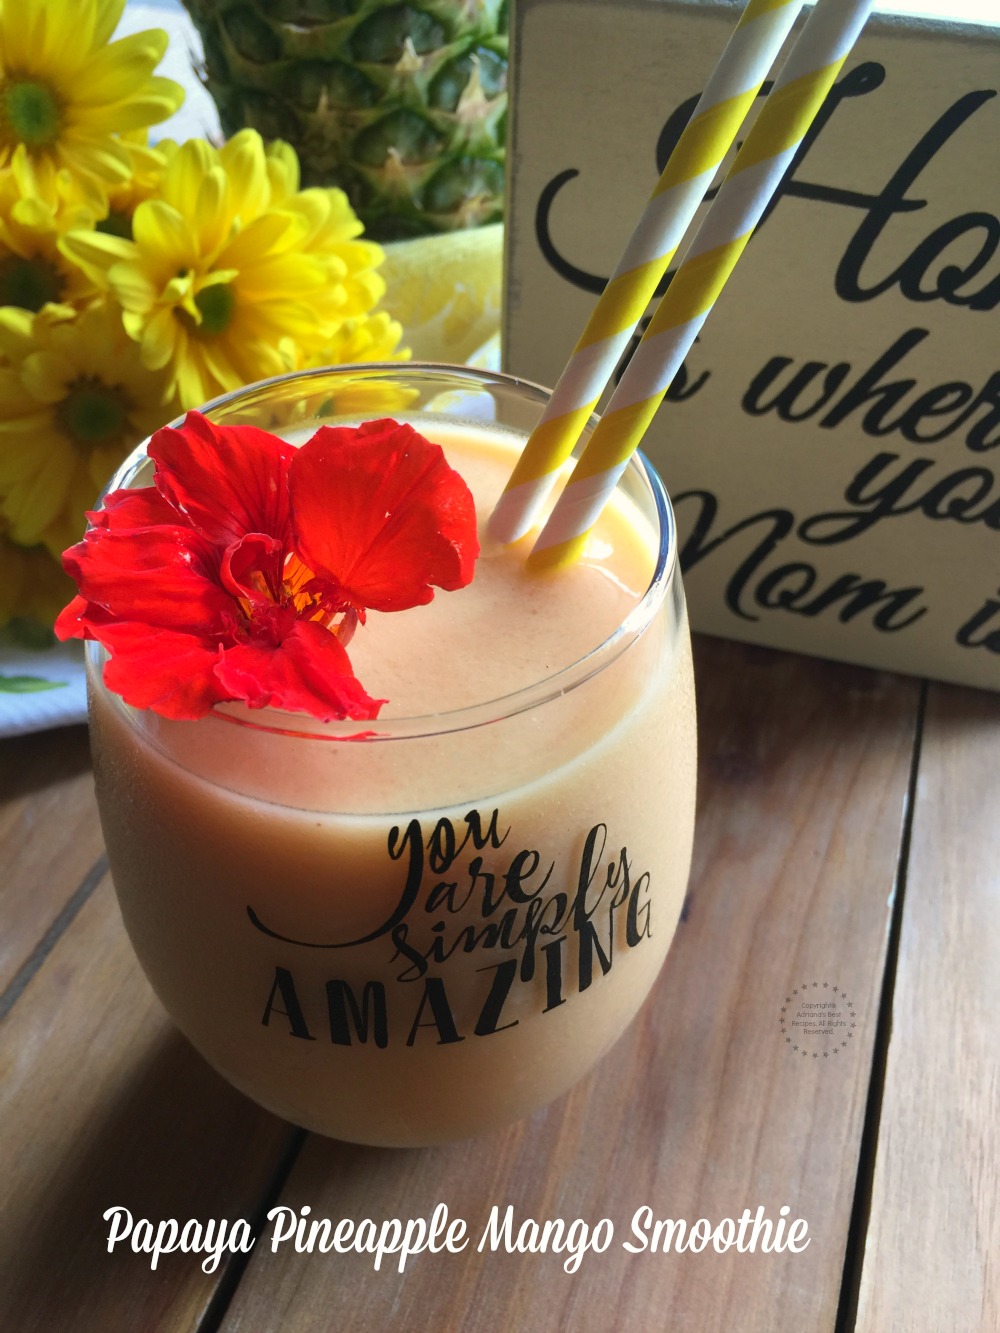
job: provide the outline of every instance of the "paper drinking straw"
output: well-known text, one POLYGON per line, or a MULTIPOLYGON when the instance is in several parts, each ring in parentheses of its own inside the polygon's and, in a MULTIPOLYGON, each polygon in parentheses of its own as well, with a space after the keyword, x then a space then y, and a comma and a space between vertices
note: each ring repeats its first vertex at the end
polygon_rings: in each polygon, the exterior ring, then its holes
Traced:
POLYGON ((739 129, 802 6, 802 0, 750 0, 702 94, 561 377, 538 425, 534 429, 490 520, 490 535, 502 542, 515 541, 533 526, 559 468, 568 458, 605 387, 637 323, 644 312, 739 129))
POLYGON ((874 0, 820 0, 796 42, 720 190, 657 309, 601 419, 577 463, 529 557, 529 568, 555 567, 572 561, 577 555, 740 256, 864 24, 874 0))

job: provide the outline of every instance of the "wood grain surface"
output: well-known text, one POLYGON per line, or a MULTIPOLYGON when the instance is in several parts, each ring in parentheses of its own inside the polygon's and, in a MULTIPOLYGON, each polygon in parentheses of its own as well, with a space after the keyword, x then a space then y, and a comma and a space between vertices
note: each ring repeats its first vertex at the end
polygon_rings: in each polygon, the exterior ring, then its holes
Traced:
POLYGON ((105 1210, 121 1204, 137 1218, 235 1218, 251 1215, 293 1131, 237 1094, 206 1066, 169 1023, 140 972, 122 928, 110 881, 106 875, 20 996, 0 1032, 0 1162, 4 1199, 0 1220, 0 1329, 29 1333, 190 1333, 223 1274, 204 1275, 198 1256, 173 1254, 151 1271, 148 1257, 122 1247, 107 1255, 105 1210))
POLYGON ((876 1157, 873 1196, 862 1275, 857 1326, 859 1333, 995 1333, 1000 1327, 1000 823, 1000 699, 995 695, 932 685, 924 730, 892 1011, 892 1027, 876 1157))
POLYGON ((315 1327, 575 1330, 740 1330, 781 1333, 834 1329, 855 1180, 890 905, 909 776, 918 690, 917 683, 745 647, 703 641, 697 659, 702 755, 699 823, 689 908, 659 983, 634 1026, 596 1071, 561 1102, 501 1134, 445 1148, 407 1152, 361 1149, 310 1138, 280 1202, 317 1218, 428 1218, 439 1201, 467 1222, 471 1241, 463 1254, 417 1255, 404 1271, 373 1271, 371 1255, 303 1254, 257 1246, 223 1326, 225 1333, 302 1333, 315 1327), (745 1207, 807 1220, 811 1243, 801 1254, 629 1253, 631 1218, 645 1204, 656 1218, 737 1219, 745 1207), (493 1204, 513 1205, 516 1219, 612 1220, 616 1237, 606 1253, 586 1255, 577 1274, 566 1274, 561 1255, 476 1251, 493 1204), (785 998, 805 983, 821 992, 847 989, 858 1023, 839 1054, 793 1052, 779 1025, 785 998))
POLYGON ((101 860, 104 851, 94 798, 86 728, 74 727, 0 740, 0 895, 0 995, 7 988, 55 919, 101 860))
MULTIPOLYGON (((662 976, 638 1020, 593 1074, 561 1101, 502 1133, 444 1148, 394 1152, 304 1137, 230 1090, 172 1029, 134 961, 106 875, 81 729, 0 744, 1 959, 9 1009, 0 1032, 0 1166, 5 1184, 0 1220, 0 1330, 33 1333, 309 1333, 318 1328, 381 1329, 690 1330, 694 1333, 848 1333, 857 1281, 859 1333, 992 1332, 1000 1326, 996 1127, 1000 1079, 993 1016, 998 1010, 1000 698, 931 686, 908 849, 893 1010, 866 1245, 864 1212, 854 1214, 860 1269, 843 1278, 865 1117, 877 1105, 883 1069, 872 1063, 918 720, 918 682, 743 646, 703 640, 696 645, 701 740, 699 821, 689 903, 662 976), (265 1213, 274 1203, 332 1221, 429 1217, 438 1204, 467 1223, 469 1246, 459 1254, 417 1254, 401 1273, 366 1254, 271 1252, 265 1213), (646 1204, 653 1219, 739 1219, 744 1209, 807 1222, 809 1245, 800 1253, 630 1253, 632 1216, 646 1204), (107 1251, 105 1211, 117 1204, 146 1219, 251 1219, 259 1237, 251 1254, 205 1275, 197 1255, 171 1254, 151 1272, 147 1255, 107 1251), (477 1250, 494 1204, 524 1219, 614 1223, 612 1244, 567 1274, 560 1254, 477 1250), (814 993, 856 1025, 820 1040, 795 1028, 814 993)), ((872 1163, 860 1160, 861 1198, 872 1163)))

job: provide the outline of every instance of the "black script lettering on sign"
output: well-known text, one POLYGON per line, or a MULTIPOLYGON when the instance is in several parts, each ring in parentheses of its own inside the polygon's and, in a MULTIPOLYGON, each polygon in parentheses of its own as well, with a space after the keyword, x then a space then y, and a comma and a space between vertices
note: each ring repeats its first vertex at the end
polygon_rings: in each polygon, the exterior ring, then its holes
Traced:
POLYGON ((853 508, 825 512, 810 517, 799 525, 798 534, 803 540, 815 545, 828 545, 854 539, 884 519, 916 512, 931 520, 950 520, 964 524, 980 523, 995 531, 1000 530, 1000 494, 997 490, 993 470, 983 467, 965 467, 943 475, 939 464, 933 459, 919 459, 904 463, 897 454, 886 452, 877 455, 861 468, 845 489, 844 497, 853 508))
POLYGON ((967 648, 981 648, 1000 655, 1000 600, 989 598, 983 604, 960 628, 955 637, 960 646, 967 648))
POLYGON ((780 507, 743 518, 721 533, 714 532, 719 509, 717 497, 707 490, 691 490, 675 496, 674 505, 679 512, 688 501, 700 504, 694 524, 680 552, 681 566, 685 573, 731 542, 741 552, 747 545, 736 540, 748 532, 757 541, 726 583, 724 599, 731 612, 747 622, 761 619, 751 606, 813 618, 834 608, 842 624, 870 612, 872 627, 883 632, 898 632, 925 615, 927 607, 918 604, 924 589, 920 586, 891 589, 883 580, 856 573, 845 573, 823 587, 816 567, 800 560, 776 565, 770 558, 796 530, 795 514, 780 507))
MULTIPOLYGON (((832 87, 762 216, 758 232, 784 200, 797 198, 862 212, 864 216, 837 265, 833 284, 838 297, 848 302, 867 302, 895 288, 909 301, 920 303, 938 300, 975 311, 989 311, 1000 305, 1000 271, 980 281, 1000 249, 1000 220, 988 212, 975 210, 956 216, 930 231, 891 272, 865 283, 861 270, 874 263, 876 249, 889 235, 894 218, 927 208, 927 199, 908 197, 908 192, 928 166, 997 94, 995 89, 972 90, 953 102, 922 135, 878 194, 802 179, 802 169, 814 146, 845 100, 873 95, 885 83, 886 71, 880 63, 868 61, 853 68, 832 87)), ((553 210, 567 188, 581 173, 570 167, 558 173, 542 188, 535 211, 535 233, 541 254, 556 274, 575 287, 598 296, 610 279, 583 269, 562 253, 553 235, 553 210)), ((661 172, 695 109, 697 94, 684 101, 666 121, 656 147, 656 172, 661 172)), ((654 296, 660 297, 671 281, 672 271, 663 278, 654 296)), ((763 84, 760 97, 771 91, 771 81, 763 84)), ((706 192, 706 201, 713 198, 716 190, 706 192)), ((590 206, 588 199, 575 207, 590 206)))
MULTIPOLYGON (((880 197, 799 180, 798 171, 815 143, 841 103, 847 99, 864 96, 878 89, 885 80, 885 68, 874 62, 865 62, 845 75, 832 87, 766 210, 761 225, 784 196, 804 198, 853 207, 872 207, 880 197)), ((570 168, 556 174, 541 191, 535 213, 535 233, 541 254, 553 270, 573 286, 596 295, 601 294, 610 279, 580 268, 561 252, 553 237, 552 214, 556 201, 570 183, 580 176, 578 169, 570 168)), ((661 172, 693 113, 700 93, 685 100, 669 117, 660 134, 656 147, 656 171, 661 172)), ((903 200, 898 207, 898 212, 923 207, 923 202, 903 200)), ((672 270, 662 280, 655 293, 657 298, 663 294, 672 277, 672 270)), ((760 97, 770 93, 773 83, 769 80, 762 85, 760 97)), ((586 197, 577 207, 591 207, 591 197, 586 197)), ((714 198, 716 190, 706 192, 706 200, 714 198)))
POLYGON ((1000 272, 973 292, 967 288, 996 255, 1000 241, 1000 220, 984 211, 964 213, 933 230, 894 270, 869 285, 862 286, 861 272, 896 214, 926 207, 926 201, 907 199, 906 192, 949 141, 997 92, 986 88, 966 93, 944 112, 897 168, 879 196, 856 205, 862 207, 866 215, 846 249, 835 275, 835 292, 847 302, 869 301, 896 287, 911 302, 941 301, 979 311, 993 310, 1000 302, 1000 272), (944 262, 950 252, 967 256, 964 265, 944 262), (930 274, 935 265, 939 266, 935 277, 930 274), (962 241, 971 242, 963 247, 955 244, 962 241))
POLYGON ((811 359, 795 369, 793 357, 773 356, 753 379, 742 399, 743 410, 752 417, 774 413, 780 420, 791 423, 815 419, 818 426, 827 430, 839 427, 865 408, 857 425, 869 437, 880 438, 896 433, 909 442, 918 445, 935 444, 967 426, 964 443, 971 452, 983 453, 1000 445, 1000 372, 993 372, 979 391, 963 381, 950 381, 916 393, 916 377, 890 378, 898 365, 929 336, 927 329, 914 328, 904 332, 882 356, 851 380, 852 364, 844 361, 831 365, 811 359))

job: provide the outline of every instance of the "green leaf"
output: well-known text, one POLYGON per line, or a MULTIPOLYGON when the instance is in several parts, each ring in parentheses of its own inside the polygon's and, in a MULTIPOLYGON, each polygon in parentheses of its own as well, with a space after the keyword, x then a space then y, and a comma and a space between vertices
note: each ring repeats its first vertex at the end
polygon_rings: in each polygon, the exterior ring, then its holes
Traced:
POLYGON ((0 692, 9 693, 31 693, 64 687, 69 683, 64 681, 54 681, 36 677, 22 675, 12 676, 0 675, 0 692))

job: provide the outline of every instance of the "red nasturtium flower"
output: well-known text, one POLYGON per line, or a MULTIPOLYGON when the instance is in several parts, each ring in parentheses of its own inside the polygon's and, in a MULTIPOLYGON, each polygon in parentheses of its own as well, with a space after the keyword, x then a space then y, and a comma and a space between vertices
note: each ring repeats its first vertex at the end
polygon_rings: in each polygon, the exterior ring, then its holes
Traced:
POLYGON ((220 427, 191 411, 180 429, 166 427, 153 436, 148 451, 155 464, 154 486, 110 493, 82 541, 64 553, 64 565, 80 590, 55 623, 58 637, 96 639, 109 650, 104 683, 131 704, 176 719, 196 719, 224 700, 309 713, 324 720, 375 718, 383 701, 370 698, 354 675, 345 647, 366 610, 401 610, 431 601, 434 586, 452 591, 470 582, 478 549, 473 499, 461 477, 446 464, 442 450, 405 425, 382 419, 354 428, 322 427, 300 449, 256 427, 220 427))

